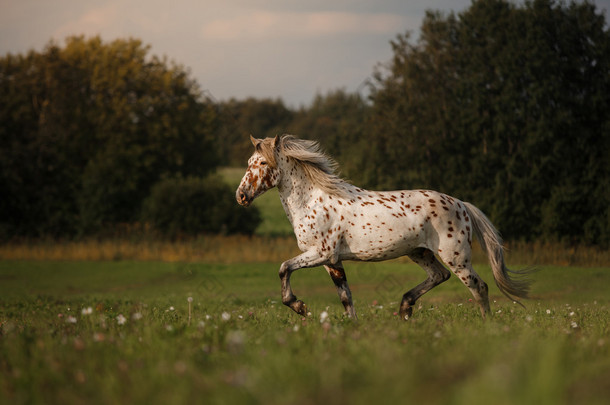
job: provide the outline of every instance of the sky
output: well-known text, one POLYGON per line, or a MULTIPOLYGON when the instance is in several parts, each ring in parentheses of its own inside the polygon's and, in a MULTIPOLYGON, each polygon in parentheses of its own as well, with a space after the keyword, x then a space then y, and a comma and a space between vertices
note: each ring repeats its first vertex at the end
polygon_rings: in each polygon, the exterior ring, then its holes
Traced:
MULTIPOLYGON (((399 34, 411 31, 416 35, 427 9, 461 12, 471 4, 470 0, 177 0, 0 0, 0 55, 25 53, 32 49, 42 51, 51 39, 63 46, 67 37, 75 35, 100 36, 108 42, 118 38, 138 38, 151 47, 150 55, 165 56, 188 69, 204 91, 217 100, 256 98, 281 98, 289 107, 308 106, 316 95, 339 89, 359 91, 378 65, 387 62, 392 56, 390 42, 399 34)), ((610 10, 610 0, 595 0, 598 9, 610 10)))

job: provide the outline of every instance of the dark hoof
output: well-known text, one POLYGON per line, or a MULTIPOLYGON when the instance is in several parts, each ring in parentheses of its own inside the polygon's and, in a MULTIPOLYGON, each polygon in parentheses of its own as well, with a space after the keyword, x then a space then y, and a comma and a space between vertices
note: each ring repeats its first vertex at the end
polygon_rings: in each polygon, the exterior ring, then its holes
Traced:
POLYGON ((294 311, 300 315, 305 316, 307 315, 307 308, 306 304, 302 301, 300 300, 296 300, 298 301, 293 302, 290 306, 294 311))
POLYGON ((407 306, 406 308, 402 307, 401 306, 400 313, 400 318, 405 321, 407 321, 412 315, 413 310, 411 306, 407 306))

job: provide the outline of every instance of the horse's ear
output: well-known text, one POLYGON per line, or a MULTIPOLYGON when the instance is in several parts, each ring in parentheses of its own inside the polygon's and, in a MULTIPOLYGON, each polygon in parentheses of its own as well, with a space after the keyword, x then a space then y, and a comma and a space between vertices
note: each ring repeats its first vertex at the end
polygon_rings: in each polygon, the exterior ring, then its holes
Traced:
POLYGON ((257 148, 257 147, 261 141, 262 140, 254 138, 251 134, 250 136, 250 139, 255 148, 257 148))
POLYGON ((274 149, 278 150, 280 149, 280 145, 281 139, 279 135, 276 135, 274 139, 273 146, 274 144, 274 149))

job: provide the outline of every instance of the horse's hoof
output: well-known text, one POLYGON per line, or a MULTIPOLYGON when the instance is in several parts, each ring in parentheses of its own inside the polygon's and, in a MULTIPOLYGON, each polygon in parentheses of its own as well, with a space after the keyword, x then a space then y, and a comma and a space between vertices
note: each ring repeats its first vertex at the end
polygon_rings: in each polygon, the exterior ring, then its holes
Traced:
POLYGON ((306 304, 303 301, 299 300, 298 300, 293 303, 292 308, 295 312, 299 314, 299 315, 306 316, 307 314, 308 313, 306 304))
POLYGON ((410 306, 406 308, 401 308, 400 313, 400 318, 405 321, 408 321, 411 316, 412 316, 412 312, 413 310, 411 306, 410 306))

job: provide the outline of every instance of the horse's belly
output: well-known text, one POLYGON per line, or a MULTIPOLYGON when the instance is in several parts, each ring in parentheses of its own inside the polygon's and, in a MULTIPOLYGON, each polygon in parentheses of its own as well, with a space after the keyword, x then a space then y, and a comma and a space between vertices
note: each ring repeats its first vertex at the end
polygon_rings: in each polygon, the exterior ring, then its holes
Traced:
POLYGON ((406 255, 414 249, 421 245, 421 237, 423 230, 414 228, 416 227, 408 221, 402 221, 394 219, 391 223, 388 221, 380 221, 376 224, 368 222, 360 226, 359 232, 348 232, 342 248, 341 257, 345 260, 363 260, 365 261, 386 260, 406 255))

